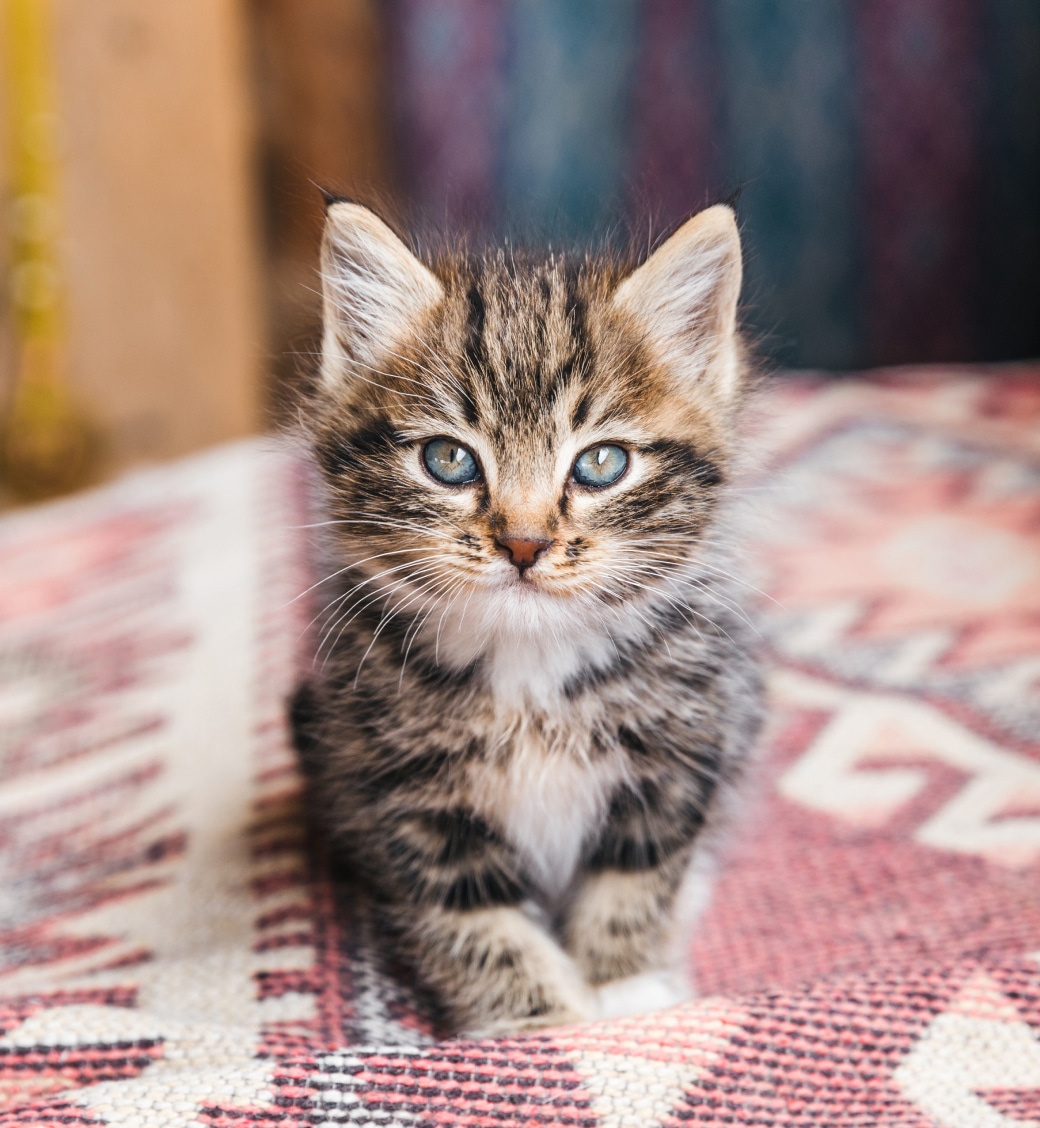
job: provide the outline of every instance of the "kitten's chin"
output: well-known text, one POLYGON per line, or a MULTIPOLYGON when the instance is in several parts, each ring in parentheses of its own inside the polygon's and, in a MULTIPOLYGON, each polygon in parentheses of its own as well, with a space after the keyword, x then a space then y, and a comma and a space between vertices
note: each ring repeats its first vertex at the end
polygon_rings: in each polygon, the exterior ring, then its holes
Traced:
POLYGON ((542 597, 553 594, 546 586, 544 577, 528 576, 518 576, 502 585, 503 590, 516 594, 521 598, 542 597))
POLYGON ((488 592, 494 604, 501 608, 501 613, 506 616, 513 612, 523 617, 549 609, 564 595, 553 590, 544 580, 517 577, 497 585, 488 592))

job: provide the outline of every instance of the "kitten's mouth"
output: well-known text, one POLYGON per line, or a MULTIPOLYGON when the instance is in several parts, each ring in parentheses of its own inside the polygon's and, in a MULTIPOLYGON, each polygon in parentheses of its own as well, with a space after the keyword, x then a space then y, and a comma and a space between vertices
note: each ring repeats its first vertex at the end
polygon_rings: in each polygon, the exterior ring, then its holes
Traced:
POLYGON ((513 571, 513 575, 504 577, 503 590, 510 592, 517 593, 523 598, 541 598, 565 596, 571 594, 566 588, 562 588, 553 582, 551 576, 542 570, 528 569, 522 572, 513 571))
POLYGON ((531 569, 527 569, 514 573, 511 579, 507 581, 507 586, 512 589, 517 590, 539 590, 541 586, 537 576, 531 574, 531 569))
POLYGON ((521 569, 510 567, 508 571, 497 571, 492 580, 492 585, 500 591, 513 592, 545 592, 544 582, 545 578, 544 574, 532 566, 521 569))

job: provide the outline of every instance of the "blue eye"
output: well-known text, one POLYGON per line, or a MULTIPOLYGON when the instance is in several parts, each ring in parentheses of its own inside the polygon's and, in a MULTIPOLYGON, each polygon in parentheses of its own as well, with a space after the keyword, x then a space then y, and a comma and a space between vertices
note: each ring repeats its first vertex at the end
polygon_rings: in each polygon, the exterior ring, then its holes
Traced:
POLYGON ((440 482, 451 485, 464 485, 476 481, 481 477, 479 468, 475 458, 470 451, 453 440, 440 438, 432 440, 425 445, 422 452, 424 464, 431 475, 440 482))
POLYGON ((574 465, 572 474, 575 481, 582 485, 590 487, 603 487, 613 484, 622 476, 628 465, 628 454, 622 447, 612 444, 604 444, 589 448, 579 456, 574 465))

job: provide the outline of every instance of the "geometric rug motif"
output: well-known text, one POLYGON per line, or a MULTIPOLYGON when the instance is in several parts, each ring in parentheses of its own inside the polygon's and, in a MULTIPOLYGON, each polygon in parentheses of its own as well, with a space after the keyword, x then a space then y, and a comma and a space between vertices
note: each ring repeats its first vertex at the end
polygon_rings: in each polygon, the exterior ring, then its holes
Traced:
POLYGON ((0 1126, 516 1125, 733 1125, 992 1128, 1040 1124, 1040 380, 1036 367, 994 370, 888 372, 860 378, 778 380, 763 397, 745 440, 757 463, 741 490, 755 512, 747 607, 762 629, 771 701, 769 723, 731 843, 688 950, 699 998, 670 1010, 515 1039, 446 1040, 427 998, 385 955, 362 899, 335 880, 306 819, 283 704, 308 655, 303 592, 311 585, 306 474, 270 442, 243 443, 131 477, 97 492, 0 520, 0 1126))

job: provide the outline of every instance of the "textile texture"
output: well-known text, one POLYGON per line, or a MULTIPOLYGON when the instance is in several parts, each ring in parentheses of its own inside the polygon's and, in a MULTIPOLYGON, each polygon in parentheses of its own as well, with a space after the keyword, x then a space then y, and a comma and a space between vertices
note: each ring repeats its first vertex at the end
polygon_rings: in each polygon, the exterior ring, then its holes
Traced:
POLYGON ((738 209, 749 249, 747 310, 765 352, 782 363, 826 367, 1035 356, 1040 342, 1040 6, 1028 0, 811 0, 795 3, 755 0, 394 0, 383 7, 388 35, 388 92, 396 107, 395 153, 399 154, 401 187, 424 218, 452 233, 474 228, 516 238, 533 231, 558 243, 597 236, 625 238, 623 216, 638 247, 701 207, 739 192, 738 209))
POLYGON ((334 879, 302 813, 301 787, 287 739, 284 702, 309 646, 303 592, 311 583, 306 477, 289 456, 261 443, 236 446, 134 477, 86 497, 5 518, 0 536, 0 1125, 249 1126, 375 1125, 804 1126, 999 1128, 1040 1123, 1040 368, 909 370, 839 381, 802 377, 774 384, 760 401, 746 439, 757 463, 742 486, 755 551, 746 608, 759 619, 769 676, 771 717, 734 838, 688 952, 699 997, 671 1010, 520 1038, 477 1042, 446 1039, 424 995, 387 959, 362 902, 334 879))

